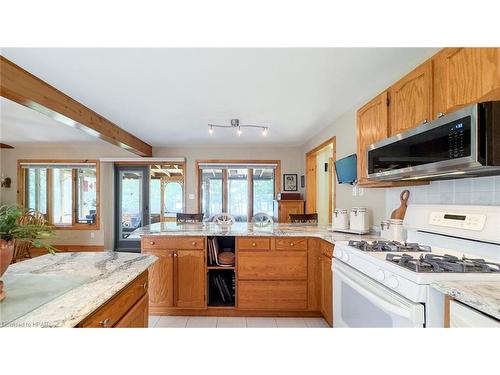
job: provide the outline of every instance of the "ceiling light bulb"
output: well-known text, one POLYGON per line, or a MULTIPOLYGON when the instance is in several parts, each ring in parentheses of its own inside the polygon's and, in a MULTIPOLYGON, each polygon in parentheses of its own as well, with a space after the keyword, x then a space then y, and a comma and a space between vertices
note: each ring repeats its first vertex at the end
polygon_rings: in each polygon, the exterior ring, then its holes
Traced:
POLYGON ((210 126, 209 129, 209 134, 212 135, 214 131, 212 126, 210 126))
POLYGON ((267 136, 268 132, 268 128, 266 127, 267 128, 263 128, 262 133, 263 136, 267 136))
POLYGON ((238 136, 241 136, 242 132, 241 128, 238 126, 237 132, 238 136))

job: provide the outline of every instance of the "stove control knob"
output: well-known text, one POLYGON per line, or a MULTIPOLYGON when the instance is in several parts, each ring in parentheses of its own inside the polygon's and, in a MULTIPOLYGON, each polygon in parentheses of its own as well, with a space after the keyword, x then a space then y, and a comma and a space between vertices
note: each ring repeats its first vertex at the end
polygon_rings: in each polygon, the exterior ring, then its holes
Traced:
POLYGON ((376 274, 376 279, 380 281, 383 281, 385 279, 385 275, 384 271, 379 269, 376 274))
POLYGON ((337 249, 335 249, 335 253, 334 254, 337 258, 341 259, 343 254, 343 251, 339 248, 337 249))
POLYGON ((398 287, 399 283, 397 278, 393 276, 391 276, 388 280, 388 286, 394 289, 396 289, 398 287))
POLYGON ((345 252, 342 257, 342 259, 344 262, 348 262, 350 258, 348 253, 346 252, 345 252))

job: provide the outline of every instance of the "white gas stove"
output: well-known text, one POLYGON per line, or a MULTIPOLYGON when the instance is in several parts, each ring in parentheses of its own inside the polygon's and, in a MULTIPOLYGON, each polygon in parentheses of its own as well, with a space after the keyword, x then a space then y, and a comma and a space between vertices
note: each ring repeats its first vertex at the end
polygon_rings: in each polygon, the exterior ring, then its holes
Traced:
POLYGON ((442 327, 444 322, 444 297, 430 286, 433 282, 445 280, 500 280, 500 207, 492 206, 409 205, 404 222, 407 233, 407 243, 403 244, 384 242, 369 243, 362 241, 339 242, 335 244, 333 268, 334 272, 334 327, 442 327))

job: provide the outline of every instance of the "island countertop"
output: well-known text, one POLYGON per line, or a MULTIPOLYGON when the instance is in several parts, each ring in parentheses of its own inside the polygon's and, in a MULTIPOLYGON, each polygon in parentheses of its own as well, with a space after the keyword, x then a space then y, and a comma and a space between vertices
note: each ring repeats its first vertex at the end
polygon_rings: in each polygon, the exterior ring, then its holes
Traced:
POLYGON ((288 236, 293 237, 312 237, 322 239, 333 244, 338 241, 359 240, 363 240, 370 241, 380 239, 378 235, 373 234, 361 235, 336 232, 332 232, 331 227, 326 225, 306 224, 275 223, 267 226, 263 226, 253 223, 243 222, 239 222, 229 225, 223 225, 210 222, 196 223, 161 222, 142 227, 134 231, 129 238, 139 238, 142 236, 267 236, 284 237, 288 236))
POLYGON ((48 254, 43 256, 11 265, 2 278, 5 284, 6 297, 0 304, 0 327, 74 327, 110 299, 143 272, 156 261, 156 256, 130 253, 104 252, 60 253, 53 255, 48 254))

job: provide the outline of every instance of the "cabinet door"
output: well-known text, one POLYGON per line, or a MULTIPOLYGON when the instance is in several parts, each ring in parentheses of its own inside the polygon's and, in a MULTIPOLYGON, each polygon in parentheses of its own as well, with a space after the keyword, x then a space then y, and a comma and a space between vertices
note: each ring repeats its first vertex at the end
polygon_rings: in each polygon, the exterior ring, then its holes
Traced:
POLYGON ((434 101, 434 116, 439 112, 448 113, 466 105, 476 102, 492 100, 500 100, 500 48, 446 48, 433 58, 434 68, 434 87, 437 95, 434 101))
POLYGON ((148 294, 145 294, 126 314, 115 326, 115 328, 147 328, 148 326, 149 315, 148 302, 148 294))
POLYGON ((175 306, 179 308, 205 308, 206 281, 205 254, 204 250, 178 250, 175 257, 174 272, 176 276, 174 282, 175 306))
POLYGON ((258 310, 262 309, 273 310, 302 310, 307 308, 307 281, 255 281, 243 280, 238 282, 238 307, 241 309, 253 309, 258 310))
POLYGON ((388 137, 388 96, 387 92, 384 92, 373 99, 357 111, 357 139, 358 181, 362 183, 367 180, 366 157, 367 146, 388 137))
POLYGON ((389 89, 390 113, 390 136, 397 134, 431 120, 432 114, 432 62, 428 61, 417 68, 400 80, 389 89))
POLYGON ((307 251, 243 251, 238 251, 238 280, 307 280, 307 251))
POLYGON ((157 250, 152 250, 142 251, 145 253, 154 255, 158 257, 158 261, 149 267, 149 285, 150 307, 153 311, 157 308, 174 307, 174 288, 173 251, 155 249, 157 250))
POLYGON ((334 325, 333 324, 333 306, 332 281, 333 281, 331 265, 331 258, 322 254, 321 261, 321 280, 322 278, 321 287, 321 311, 330 326, 334 325))
POLYGON ((302 201, 282 201, 280 204, 280 222, 290 222, 290 214, 303 214, 304 212, 304 201, 300 200, 302 201))

